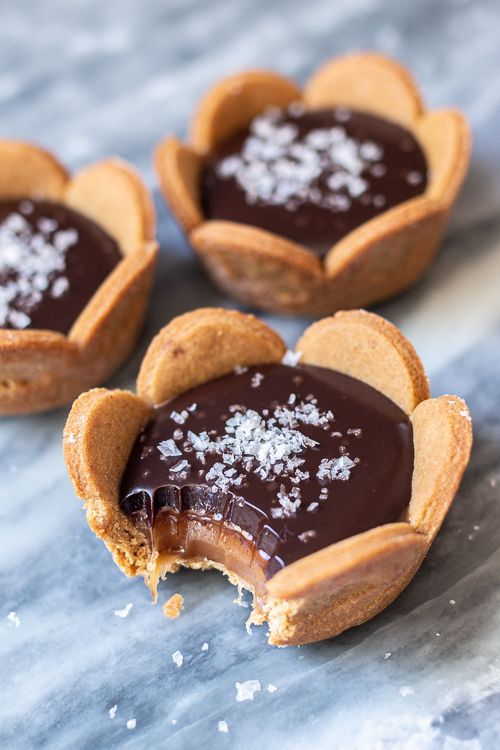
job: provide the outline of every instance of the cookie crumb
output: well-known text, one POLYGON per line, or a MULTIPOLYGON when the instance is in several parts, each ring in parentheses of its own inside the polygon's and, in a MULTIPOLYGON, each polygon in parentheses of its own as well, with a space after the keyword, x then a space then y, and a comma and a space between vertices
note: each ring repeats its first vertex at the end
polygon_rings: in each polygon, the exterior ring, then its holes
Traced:
POLYGON ((175 619, 179 617, 183 609, 184 603, 184 599, 181 594, 177 593, 169 598, 165 603, 162 608, 163 613, 167 618, 171 619, 175 619))
POLYGON ((227 722, 224 720, 218 722, 218 731, 222 733, 228 733, 229 729, 227 722))
POLYGON ((182 652, 178 650, 172 654, 172 660, 174 663, 178 668, 182 666, 184 658, 182 652))

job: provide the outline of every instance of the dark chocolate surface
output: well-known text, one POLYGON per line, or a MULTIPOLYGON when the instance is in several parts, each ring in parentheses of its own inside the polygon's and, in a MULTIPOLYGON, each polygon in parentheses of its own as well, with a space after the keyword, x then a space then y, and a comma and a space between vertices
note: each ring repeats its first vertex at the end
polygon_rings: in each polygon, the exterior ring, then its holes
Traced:
POLYGON ((293 107, 287 111, 272 110, 254 119, 249 128, 224 142, 207 162, 202 179, 202 202, 207 218, 234 221, 259 227, 302 244, 323 256, 332 245, 352 230, 387 209, 423 193, 427 185, 427 163, 422 149, 411 133, 399 125, 370 114, 339 108, 329 110, 305 111, 293 107))
POLYGON ((251 541, 268 578, 284 566, 327 545, 382 524, 400 519, 410 501, 413 460, 413 440, 411 424, 407 416, 389 399, 360 381, 325 368, 310 366, 265 365, 225 376, 194 389, 159 408, 136 441, 121 483, 120 504, 122 511, 151 529, 165 513, 177 518, 180 513, 241 529, 245 539, 251 541), (212 442, 225 435, 230 441, 246 433, 239 445, 220 449, 225 455, 192 449, 199 447, 205 430, 212 442), (277 451, 266 463, 250 456, 255 446, 248 437, 249 417, 258 428, 251 435, 259 444, 259 455, 277 451), (285 455, 292 442, 306 437, 318 443, 285 455), (223 471, 235 469, 228 481, 215 469, 223 463, 223 471), (330 468, 318 479, 319 465, 326 460, 330 468), (272 466, 267 479, 257 475, 263 466, 272 466), (243 460, 229 461, 242 450, 248 452, 243 460), (163 443, 163 452, 178 452, 178 456, 163 455, 158 444, 163 443), (281 442, 286 445, 284 459, 279 459, 281 442), (236 417, 236 427, 226 420, 236 417), (253 409, 259 416, 248 414, 253 409))
POLYGON ((78 316, 100 285, 122 258, 116 241, 94 222, 67 206, 49 201, 26 199, 0 202, 0 327, 22 329, 46 329, 67 333, 78 316))

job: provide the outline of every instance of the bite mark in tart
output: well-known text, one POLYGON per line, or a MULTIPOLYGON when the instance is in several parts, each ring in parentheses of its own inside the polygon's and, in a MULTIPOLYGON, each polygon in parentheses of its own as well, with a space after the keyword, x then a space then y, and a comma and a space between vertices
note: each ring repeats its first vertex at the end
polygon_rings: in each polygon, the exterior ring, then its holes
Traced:
POLYGON ((287 79, 261 71, 240 74, 219 82, 204 98, 193 121, 191 147, 167 137, 157 148, 156 165, 163 193, 211 277, 226 292, 244 301, 265 309, 323 314, 344 308, 371 304, 396 294, 415 282, 427 267, 437 249, 450 210, 464 176, 469 158, 469 131, 461 114, 451 110, 426 112, 412 78, 400 65, 377 54, 364 53, 342 57, 325 64, 301 91, 287 79))
POLYGON ((379 613, 405 588, 421 563, 451 503, 470 455, 471 422, 465 402, 453 395, 430 400, 426 376, 414 350, 397 329, 379 317, 362 312, 340 313, 311 326, 297 344, 297 356, 286 355, 283 341, 255 317, 210 308, 180 316, 158 334, 146 354, 138 379, 138 394, 98 389, 82 394, 74 404, 65 429, 63 450, 76 493, 85 500, 90 527, 106 542, 120 568, 129 575, 143 575, 155 595, 158 579, 181 566, 218 569, 254 594, 253 622, 268 621, 272 645, 304 644, 332 636, 379 613))
POLYGON ((149 292, 157 249, 154 239, 154 213, 151 200, 138 175, 125 162, 110 160, 93 165, 71 178, 53 156, 33 145, 12 141, 0 141, 0 389, 0 414, 13 414, 33 412, 64 404, 86 389, 104 380, 123 362, 133 345, 142 321, 149 292))

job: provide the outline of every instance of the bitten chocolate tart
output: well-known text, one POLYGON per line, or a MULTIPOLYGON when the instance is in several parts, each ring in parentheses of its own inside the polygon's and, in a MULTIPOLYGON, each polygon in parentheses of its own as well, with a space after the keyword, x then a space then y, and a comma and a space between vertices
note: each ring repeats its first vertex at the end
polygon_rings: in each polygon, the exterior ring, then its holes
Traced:
POLYGON ((420 565, 452 501, 469 458, 472 432, 466 403, 454 395, 430 399, 427 379, 414 349, 396 328, 377 316, 359 311, 343 312, 312 325, 299 340, 296 352, 287 352, 281 338, 251 315, 206 308, 176 318, 153 339, 140 369, 136 395, 124 391, 90 390, 74 402, 64 433, 64 455, 76 493, 85 501, 90 528, 105 541, 119 567, 128 575, 143 575, 155 598, 158 580, 181 566, 218 569, 253 593, 252 623, 269 622, 269 642, 278 646, 307 643, 331 637, 378 614, 406 587, 420 565))
POLYGON ((420 277, 434 256, 468 164, 471 137, 463 115, 453 110, 426 111, 409 73, 397 63, 377 54, 347 55, 324 65, 301 91, 289 80, 263 71, 243 73, 221 81, 204 98, 193 121, 191 147, 168 136, 156 151, 156 165, 163 193, 211 277, 226 292, 247 303, 269 310, 323 314, 342 308, 369 305, 403 291, 420 277))
POLYGON ((53 156, 32 144, 3 140, 0 146, 0 414, 27 413, 55 407, 73 399, 82 391, 105 380, 123 361, 129 353, 142 322, 152 277, 157 248, 154 238, 154 214, 151 199, 137 174, 125 162, 110 160, 93 165, 71 178, 53 156))

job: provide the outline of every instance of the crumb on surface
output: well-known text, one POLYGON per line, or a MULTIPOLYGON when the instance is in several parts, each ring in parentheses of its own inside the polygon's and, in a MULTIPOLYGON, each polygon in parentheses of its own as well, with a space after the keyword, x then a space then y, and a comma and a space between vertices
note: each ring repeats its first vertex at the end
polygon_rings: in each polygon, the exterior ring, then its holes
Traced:
POLYGON ((163 613, 167 618, 171 619, 175 619, 179 617, 183 609, 184 603, 184 599, 181 594, 177 593, 169 598, 165 603, 162 608, 163 613))

